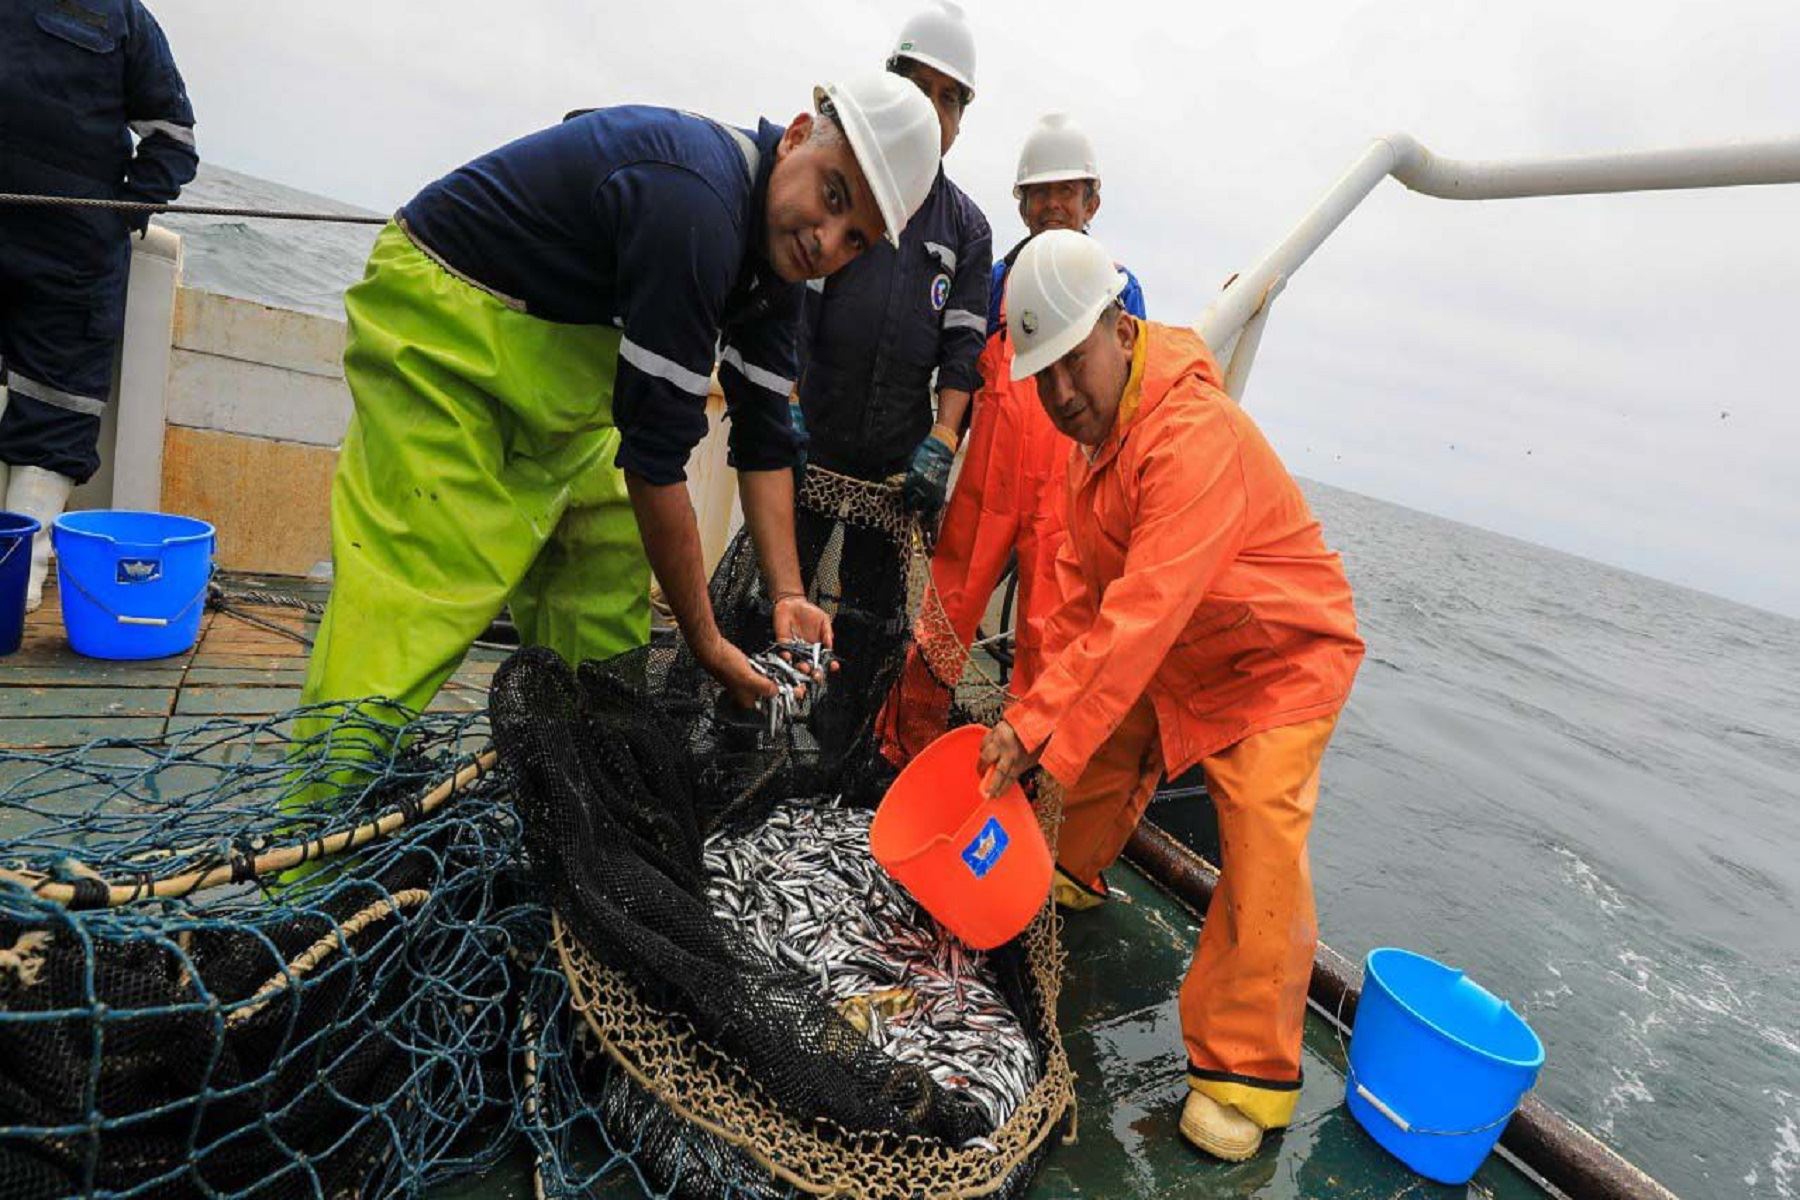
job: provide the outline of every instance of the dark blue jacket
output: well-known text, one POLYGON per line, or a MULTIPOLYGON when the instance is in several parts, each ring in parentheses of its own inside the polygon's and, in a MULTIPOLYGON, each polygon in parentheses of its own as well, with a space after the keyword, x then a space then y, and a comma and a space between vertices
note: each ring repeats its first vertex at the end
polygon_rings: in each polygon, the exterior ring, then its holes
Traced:
POLYGON ((0 5, 0 190, 157 202, 171 202, 196 172, 194 114, 166 39, 153 17, 137 0, 5 0, 0 5), (132 133, 139 138, 134 154, 132 133))
POLYGON ((976 364, 984 343, 992 251, 990 227, 978 207, 940 171, 931 192, 903 230, 898 250, 881 240, 832 277, 809 282, 801 337, 803 369, 799 393, 809 438, 808 462, 864 479, 880 479, 903 470, 933 423, 932 378, 936 372, 936 387, 974 391, 979 382, 976 364))
POLYGON ((803 288, 776 278, 763 255, 765 195, 782 129, 764 121, 753 135, 692 114, 661 108, 626 106, 587 111, 487 154, 426 187, 398 215, 412 236, 451 268, 548 322, 617 326, 623 331, 613 397, 613 417, 623 439, 616 464, 656 485, 681 482, 690 452, 706 432, 705 402, 716 357, 731 420, 730 459, 739 469, 770 470, 795 465, 800 447, 787 410, 796 370, 794 339, 803 288))

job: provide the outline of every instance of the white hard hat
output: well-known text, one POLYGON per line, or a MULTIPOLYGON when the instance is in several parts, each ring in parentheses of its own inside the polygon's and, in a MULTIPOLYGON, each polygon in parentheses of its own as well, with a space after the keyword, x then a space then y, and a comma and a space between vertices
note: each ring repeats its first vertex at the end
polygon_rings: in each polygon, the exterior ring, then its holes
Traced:
POLYGON ((1013 194, 1018 199, 1025 185, 1068 180, 1100 178, 1093 145, 1085 133, 1066 113, 1054 112, 1042 117, 1027 136, 1019 158, 1013 194))
POLYGON ((1101 245, 1090 236, 1071 230, 1058 229, 1044 232, 1029 241, 1008 273, 1005 303, 1009 336, 1014 350, 1010 377, 1016 381, 1032 376, 1057 361, 1086 338, 1109 303, 1119 296, 1128 282, 1101 245))
POLYGON ((965 21, 962 7, 948 0, 937 0, 935 6, 918 13, 908 20, 902 29, 889 59, 890 67, 896 59, 909 59, 939 70, 962 85, 972 98, 974 92, 976 55, 973 36, 965 21))
POLYGON ((829 100, 886 223, 886 239, 897 248, 905 223, 927 198, 941 165, 940 122, 935 108, 916 86, 892 74, 880 72, 814 88, 815 106, 829 100))

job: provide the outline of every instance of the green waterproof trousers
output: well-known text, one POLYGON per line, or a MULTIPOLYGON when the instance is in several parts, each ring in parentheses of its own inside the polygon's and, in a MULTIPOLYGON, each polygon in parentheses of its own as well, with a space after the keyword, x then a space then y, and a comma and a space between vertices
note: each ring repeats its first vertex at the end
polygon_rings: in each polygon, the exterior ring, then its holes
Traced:
MULTIPOLYGON (((335 582, 310 661, 303 696, 308 704, 382 697, 421 711, 460 663, 469 646, 508 603, 524 643, 551 646, 573 664, 643 646, 649 637, 649 570, 621 471, 613 464, 620 437, 612 422, 612 397, 620 335, 614 328, 547 322, 458 277, 391 223, 379 235, 363 278, 345 296, 349 327, 344 369, 355 407, 337 465, 331 508, 335 582)), ((370 714, 394 713, 391 706, 370 706, 370 714)))

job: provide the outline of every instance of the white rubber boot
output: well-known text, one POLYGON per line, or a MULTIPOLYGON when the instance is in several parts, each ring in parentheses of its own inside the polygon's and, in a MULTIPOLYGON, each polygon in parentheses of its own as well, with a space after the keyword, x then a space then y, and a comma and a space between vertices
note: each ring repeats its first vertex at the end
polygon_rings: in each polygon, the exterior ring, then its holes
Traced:
POLYGON ((42 527, 34 537, 25 611, 34 611, 41 606, 43 585, 47 576, 51 553, 50 527, 63 510, 75 482, 67 476, 35 466, 14 466, 5 490, 5 510, 37 518, 42 527))

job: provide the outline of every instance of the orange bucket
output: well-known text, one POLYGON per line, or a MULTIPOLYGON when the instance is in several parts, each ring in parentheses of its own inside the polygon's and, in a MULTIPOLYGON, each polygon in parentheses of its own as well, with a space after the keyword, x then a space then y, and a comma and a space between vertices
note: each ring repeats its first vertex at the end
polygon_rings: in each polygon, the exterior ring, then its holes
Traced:
POLYGON ((986 728, 970 724, 941 735, 907 765, 887 791, 873 819, 870 834, 872 855, 932 916, 968 946, 986 951, 1019 935, 1045 903, 1051 884, 1052 858, 1030 803, 1016 783, 1000 796, 989 800, 982 792, 977 759, 986 728))

